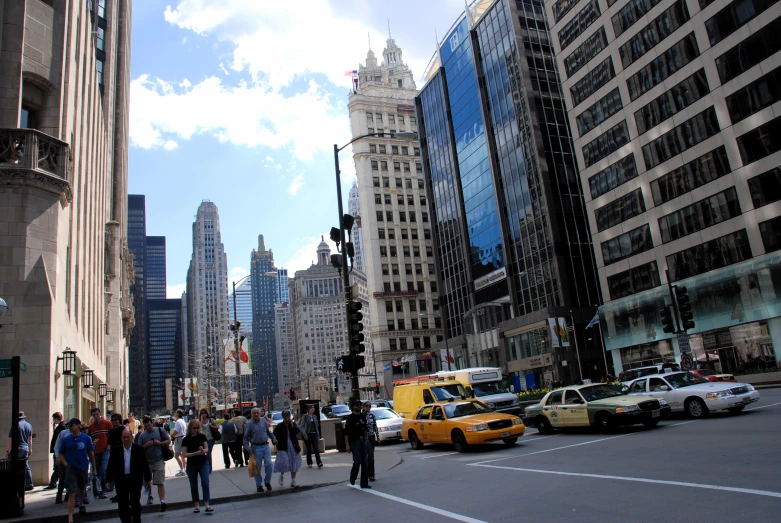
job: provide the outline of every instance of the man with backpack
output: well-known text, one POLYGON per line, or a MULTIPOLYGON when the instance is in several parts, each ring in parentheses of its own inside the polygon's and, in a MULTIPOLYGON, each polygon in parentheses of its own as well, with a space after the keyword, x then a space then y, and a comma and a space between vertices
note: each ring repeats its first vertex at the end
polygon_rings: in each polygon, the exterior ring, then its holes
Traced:
MULTIPOLYGON (((144 416, 142 420, 144 430, 136 436, 136 443, 140 445, 144 448, 152 479, 152 484, 157 486, 158 494, 160 501, 160 512, 165 512, 167 507, 165 500, 165 461, 163 453, 163 447, 170 447, 170 437, 166 430, 160 427, 155 427, 152 419, 148 416, 144 416)), ((147 500, 147 504, 152 505, 154 501, 151 490, 150 491, 147 500)))

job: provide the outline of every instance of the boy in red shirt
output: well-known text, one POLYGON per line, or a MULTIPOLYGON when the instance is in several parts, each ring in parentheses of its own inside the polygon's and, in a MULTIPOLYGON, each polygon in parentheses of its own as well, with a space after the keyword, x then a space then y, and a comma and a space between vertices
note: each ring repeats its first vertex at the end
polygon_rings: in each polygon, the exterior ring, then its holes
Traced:
POLYGON ((108 436, 113 427, 112 423, 109 420, 102 418, 101 412, 99 408, 94 408, 90 411, 93 422, 88 426, 88 432, 93 441, 95 460, 98 470, 94 471, 94 475, 97 482, 95 493, 96 499, 106 499, 107 497, 102 490, 105 483, 105 475, 110 456, 110 449, 108 445, 108 436))

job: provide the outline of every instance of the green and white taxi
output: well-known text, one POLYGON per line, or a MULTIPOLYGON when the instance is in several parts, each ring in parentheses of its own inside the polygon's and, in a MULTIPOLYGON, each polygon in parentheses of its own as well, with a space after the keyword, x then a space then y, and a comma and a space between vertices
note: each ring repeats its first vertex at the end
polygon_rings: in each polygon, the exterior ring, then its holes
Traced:
POLYGON ((619 426, 641 424, 649 428, 655 427, 661 420, 669 416, 671 410, 666 401, 650 396, 628 396, 607 385, 601 384, 589 384, 561 388, 546 394, 538 404, 529 406, 524 411, 523 424, 528 427, 536 427, 541 434, 548 434, 559 428, 585 427, 594 426, 603 431, 609 431, 619 426))

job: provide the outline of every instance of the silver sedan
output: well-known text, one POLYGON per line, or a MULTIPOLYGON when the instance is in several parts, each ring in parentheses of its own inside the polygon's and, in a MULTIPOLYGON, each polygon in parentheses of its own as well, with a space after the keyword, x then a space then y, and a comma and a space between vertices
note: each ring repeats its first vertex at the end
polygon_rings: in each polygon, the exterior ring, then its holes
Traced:
POLYGON ((373 407, 371 412, 375 417, 379 431, 379 436, 380 444, 390 441, 400 441, 401 437, 400 433, 403 418, 390 408, 380 407, 373 407))

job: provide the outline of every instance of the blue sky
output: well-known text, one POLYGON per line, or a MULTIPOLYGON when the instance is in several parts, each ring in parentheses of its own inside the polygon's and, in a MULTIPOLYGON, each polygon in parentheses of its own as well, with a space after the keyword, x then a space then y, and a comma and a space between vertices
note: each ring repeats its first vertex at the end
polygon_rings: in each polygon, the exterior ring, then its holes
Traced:
MULTIPOLYGON (((233 277, 246 275, 252 249, 257 247, 257 235, 264 234, 267 248, 274 249, 276 264, 295 271, 309 267, 320 239, 337 220, 332 147, 350 140, 347 98, 350 82, 343 71, 355 69, 365 60, 370 34, 373 49, 380 58, 389 27, 418 80, 434 51, 435 30, 441 37, 464 9, 464 0, 335 0, 330 2, 317 0, 183 0, 164 2, 145 0, 134 2, 131 99, 130 194, 146 194, 147 234, 167 236, 167 277, 169 298, 181 296, 192 249, 191 227, 199 203, 208 198, 219 207, 222 237, 233 277)), ((349 148, 340 155, 345 197, 355 176, 349 148)))

